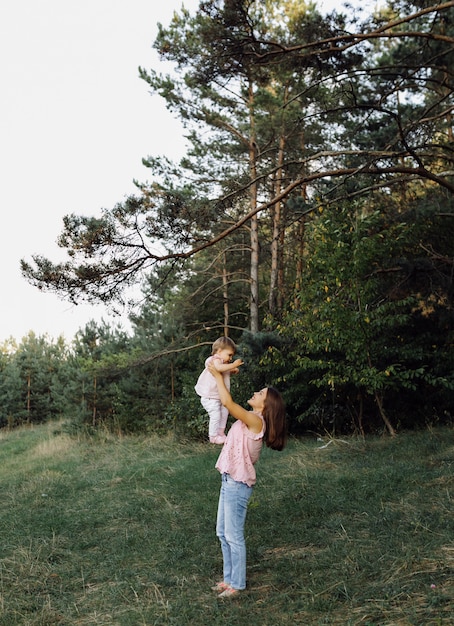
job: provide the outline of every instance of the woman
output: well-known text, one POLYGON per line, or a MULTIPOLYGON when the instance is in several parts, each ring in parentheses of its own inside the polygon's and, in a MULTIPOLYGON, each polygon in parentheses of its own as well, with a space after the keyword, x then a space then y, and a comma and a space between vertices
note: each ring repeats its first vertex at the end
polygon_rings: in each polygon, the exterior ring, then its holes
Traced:
POLYGON ((237 421, 231 426, 216 466, 222 476, 222 480, 217 517, 216 533, 220 540, 223 557, 223 580, 214 585, 213 590, 220 592, 219 598, 233 597, 246 588, 246 548, 244 536, 244 528, 248 504, 256 479, 255 464, 259 457, 263 440, 271 449, 282 450, 286 443, 285 405, 279 392, 271 386, 254 393, 248 402, 252 410, 247 410, 234 402, 224 382, 222 374, 210 365, 209 372, 215 377, 221 402, 237 421))

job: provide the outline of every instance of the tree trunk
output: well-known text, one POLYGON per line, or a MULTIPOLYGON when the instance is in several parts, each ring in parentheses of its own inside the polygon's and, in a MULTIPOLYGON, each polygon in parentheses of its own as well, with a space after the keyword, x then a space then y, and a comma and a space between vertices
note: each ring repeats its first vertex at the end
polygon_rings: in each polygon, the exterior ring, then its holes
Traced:
MULTIPOLYGON (((273 208, 273 226, 271 246, 271 267, 270 280, 269 303, 269 309, 270 313, 274 318, 279 312, 279 269, 280 265, 279 260, 280 256, 279 254, 281 241, 282 223, 282 202, 278 201, 273 208)), ((277 170, 275 182, 274 195, 277 196, 280 194, 282 187, 282 167, 284 158, 285 138, 282 134, 279 140, 279 145, 277 165, 277 170)))
POLYGON ((173 402, 175 399, 175 381, 174 366, 173 362, 171 362, 170 367, 171 388, 171 401, 173 402))
POLYGON ((250 279, 251 283, 250 288, 250 295, 251 299, 250 304, 250 329, 252 334, 259 332, 259 313, 258 300, 259 300, 258 285, 259 249, 258 226, 258 220, 257 216, 254 216, 251 221, 251 268, 250 279))
MULTIPOLYGON (((285 232, 285 228, 286 218, 284 214, 281 217, 281 224, 279 236, 278 257, 278 277, 277 298, 278 302, 277 307, 278 311, 282 313, 284 309, 285 303, 285 267, 284 254, 285 232)), ((284 204, 283 206, 283 214, 286 210, 284 204)))
POLYGON ((27 423, 30 424, 31 422, 31 377, 30 373, 28 373, 27 380, 27 423))
MULTIPOLYGON (((302 286, 302 279, 304 268, 303 258, 304 248, 305 222, 305 216, 303 215, 298 222, 296 235, 297 239, 296 246, 296 273, 295 280, 294 303, 295 309, 299 309, 299 302, 298 295, 302 286)), ((305 142, 304 131, 301 134, 301 151, 303 155, 305 151, 305 142)), ((305 184, 301 190, 301 196, 303 200, 307 200, 307 189, 305 184)), ((304 167, 303 169, 302 175, 304 175, 304 167)))
POLYGON ((396 437, 396 432, 390 422, 384 410, 382 400, 377 392, 375 392, 375 398, 379 411, 380 415, 382 418, 387 428, 389 433, 392 437, 396 437))
MULTIPOLYGON (((250 279, 250 329, 252 334, 258 333, 259 329, 259 276, 258 272, 259 264, 259 247, 258 224, 258 218, 255 213, 251 220, 251 256, 250 279)), ((249 104, 250 126, 249 156, 250 174, 251 185, 250 186, 250 210, 255 211, 257 204, 257 185, 256 181, 257 171, 256 167, 257 155, 257 147, 255 139, 255 125, 253 105, 254 105, 254 98, 252 81, 249 85, 249 104)))
POLYGON ((94 428, 96 426, 97 402, 97 378, 98 377, 94 376, 93 383, 93 405, 92 420, 92 424, 94 428))
POLYGON ((228 284, 227 263, 226 254, 224 251, 223 256, 223 269, 222 273, 223 293, 224 320, 224 336, 228 337, 229 333, 229 311, 228 288, 228 284))
POLYGON ((298 295, 300 292, 302 287, 303 265, 304 240, 305 226, 305 218, 303 217, 298 221, 296 237, 297 235, 296 256, 296 273, 295 280, 294 301, 294 305, 295 309, 299 309, 299 302, 298 295))

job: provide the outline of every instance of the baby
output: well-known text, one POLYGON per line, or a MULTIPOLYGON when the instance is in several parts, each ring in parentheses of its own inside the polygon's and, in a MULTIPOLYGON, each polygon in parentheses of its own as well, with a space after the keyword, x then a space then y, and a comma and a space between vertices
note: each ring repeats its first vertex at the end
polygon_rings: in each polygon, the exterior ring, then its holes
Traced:
POLYGON ((226 437, 225 432, 228 416, 228 411, 221 403, 215 378, 210 373, 207 368, 208 364, 211 362, 218 371, 222 372, 227 389, 230 389, 230 373, 238 373, 240 367, 243 363, 242 359, 237 359, 233 362, 230 362, 236 351, 236 344, 228 337, 220 337, 212 344, 212 355, 205 360, 205 368, 199 376, 195 389, 196 393, 201 397, 201 403, 209 415, 209 442, 216 444, 224 444, 226 437))

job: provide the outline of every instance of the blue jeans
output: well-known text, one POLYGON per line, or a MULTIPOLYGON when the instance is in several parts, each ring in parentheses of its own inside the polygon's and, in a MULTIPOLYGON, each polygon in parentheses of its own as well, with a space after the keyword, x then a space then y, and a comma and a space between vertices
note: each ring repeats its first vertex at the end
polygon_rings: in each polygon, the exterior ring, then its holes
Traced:
POLYGON ((223 580, 235 589, 242 590, 246 588, 246 547, 244 535, 244 529, 249 499, 252 494, 253 488, 244 483, 238 482, 232 479, 229 474, 222 474, 222 480, 217 517, 216 532, 221 544, 223 559, 223 580))

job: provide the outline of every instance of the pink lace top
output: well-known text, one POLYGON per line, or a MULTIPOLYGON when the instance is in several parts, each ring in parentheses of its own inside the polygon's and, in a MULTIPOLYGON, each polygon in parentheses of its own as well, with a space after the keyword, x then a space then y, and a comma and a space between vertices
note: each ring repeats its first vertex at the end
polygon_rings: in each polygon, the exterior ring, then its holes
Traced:
POLYGON ((228 473, 236 482, 243 482, 252 487, 256 482, 256 472, 254 466, 258 459, 262 448, 263 438, 265 430, 265 424, 261 413, 255 413, 262 419, 262 429, 260 433, 256 434, 249 430, 246 424, 240 420, 236 420, 230 429, 225 443, 215 466, 221 473, 228 473))

